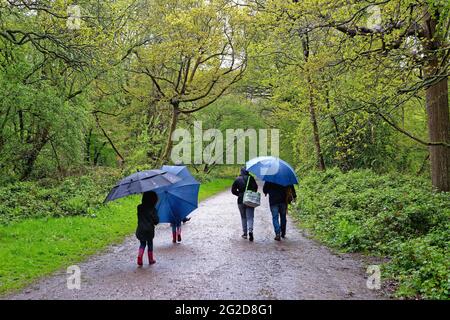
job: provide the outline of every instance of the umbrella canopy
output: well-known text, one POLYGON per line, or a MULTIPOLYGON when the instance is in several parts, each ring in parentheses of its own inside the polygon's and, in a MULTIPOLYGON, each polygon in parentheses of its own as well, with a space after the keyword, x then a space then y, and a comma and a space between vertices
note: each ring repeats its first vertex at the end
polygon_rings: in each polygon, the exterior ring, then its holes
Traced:
POLYGON ((156 190, 159 200, 156 207, 161 223, 176 223, 182 220, 198 207, 198 195, 200 184, 191 174, 186 166, 163 166, 161 169, 176 175, 182 180, 172 185, 156 190))
POLYGON ((298 184, 298 180, 294 170, 288 163, 278 158, 270 156, 266 156, 262 157, 258 157, 250 160, 246 163, 246 170, 254 174, 259 178, 264 181, 275 183, 284 186, 298 184))
POLYGON ((181 181, 181 178, 177 177, 176 175, 163 170, 152 170, 140 171, 128 176, 117 183, 112 189, 109 193, 104 202, 110 201, 130 195, 135 194, 143 193, 149 191, 154 191, 159 188, 165 187, 181 181))

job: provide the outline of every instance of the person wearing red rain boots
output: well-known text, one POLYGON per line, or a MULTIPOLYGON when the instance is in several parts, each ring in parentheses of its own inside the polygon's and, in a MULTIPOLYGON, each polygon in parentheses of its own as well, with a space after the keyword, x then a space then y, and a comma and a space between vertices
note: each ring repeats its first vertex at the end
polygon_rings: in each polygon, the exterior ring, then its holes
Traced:
POLYGON ((172 242, 175 243, 180 242, 182 241, 181 236, 181 221, 180 221, 176 223, 171 223, 172 231, 172 242))
POLYGON ((141 204, 137 206, 138 223, 136 231, 136 238, 140 241, 140 245, 138 253, 137 264, 142 267, 143 263, 143 257, 145 252, 145 248, 147 247, 148 253, 148 261, 150 265, 156 263, 153 254, 153 240, 155 231, 155 227, 159 222, 159 218, 157 214, 155 206, 158 200, 156 193, 152 192, 145 192, 143 195, 141 204))

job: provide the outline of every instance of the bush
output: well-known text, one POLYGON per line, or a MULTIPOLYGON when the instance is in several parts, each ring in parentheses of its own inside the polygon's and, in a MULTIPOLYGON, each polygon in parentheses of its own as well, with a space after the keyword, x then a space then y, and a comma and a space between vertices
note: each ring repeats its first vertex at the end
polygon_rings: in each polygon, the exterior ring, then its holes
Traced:
POLYGON ((330 246, 346 252, 362 252, 380 255, 386 255, 393 258, 387 267, 390 277, 399 281, 398 295, 406 297, 420 296, 426 298, 448 298, 450 269, 449 265, 450 223, 450 198, 448 193, 434 193, 427 180, 417 177, 395 174, 378 175, 370 170, 356 170, 345 174, 336 169, 331 169, 324 173, 315 173, 304 177, 301 181, 297 203, 293 211, 304 226, 312 230, 316 237, 330 246))
POLYGON ((120 174, 117 170, 101 168, 91 170, 85 175, 68 177, 62 181, 50 180, 19 182, 11 183, 0 188, 0 224, 7 224, 29 218, 68 216, 88 214, 89 210, 98 206, 102 203, 106 195, 110 189, 120 178, 120 174))
POLYGON ((420 296, 430 299, 447 299, 450 295, 450 280, 449 275, 450 271, 450 258, 448 250, 449 239, 448 228, 447 231, 438 231, 432 232, 425 236, 412 239, 397 245, 395 252, 393 252, 393 259, 387 270, 390 276, 398 280, 400 284, 397 292, 397 296, 405 296, 409 297, 416 296, 420 296))

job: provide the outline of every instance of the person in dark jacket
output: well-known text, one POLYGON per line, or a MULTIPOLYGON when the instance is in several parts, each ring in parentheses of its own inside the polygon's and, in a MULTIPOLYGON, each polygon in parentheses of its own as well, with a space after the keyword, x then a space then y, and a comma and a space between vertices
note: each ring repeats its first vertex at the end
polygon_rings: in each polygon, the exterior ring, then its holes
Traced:
POLYGON ((286 236, 286 227, 287 221, 286 217, 288 204, 295 200, 296 196, 295 190, 292 185, 287 187, 277 184, 269 182, 265 182, 263 188, 263 192, 266 196, 269 195, 269 199, 270 209, 272 214, 272 218, 275 234, 275 240, 279 241, 286 236))
POLYGON ((256 192, 258 188, 258 186, 254 178, 250 176, 248 171, 243 167, 241 170, 241 174, 237 177, 232 186, 231 190, 233 195, 238 196, 237 200, 238 206, 240 212, 243 232, 242 238, 247 239, 247 233, 249 241, 253 241, 254 239, 253 235, 254 213, 254 208, 247 206, 243 204, 243 198, 248 180, 248 190, 256 192))
POLYGON ((156 263, 153 254, 153 240, 155 231, 155 227, 159 222, 159 218, 155 208, 158 198, 155 192, 149 191, 151 192, 145 192, 142 197, 142 202, 138 205, 137 209, 138 223, 136 231, 136 238, 140 241, 140 245, 138 254, 137 263, 139 266, 143 266, 143 256, 147 245, 149 265, 156 263))

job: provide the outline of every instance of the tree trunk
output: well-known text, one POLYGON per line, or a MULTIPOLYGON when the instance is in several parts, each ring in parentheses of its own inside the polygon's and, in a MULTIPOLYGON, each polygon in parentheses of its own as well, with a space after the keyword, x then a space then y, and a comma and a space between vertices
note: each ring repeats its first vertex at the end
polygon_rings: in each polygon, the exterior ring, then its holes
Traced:
POLYGON ((93 129, 91 128, 90 127, 88 134, 86 135, 85 152, 85 160, 86 164, 90 165, 91 161, 91 141, 92 133, 93 129))
POLYGON ((160 158, 160 162, 163 163, 168 161, 169 160, 170 152, 171 154, 173 144, 172 137, 173 134, 176 129, 179 116, 180 113, 179 108, 179 104, 177 103, 173 103, 175 104, 172 104, 173 109, 172 116, 171 124, 167 139, 166 146, 162 156, 160 158))
MULTIPOLYGON (((309 108, 311 123, 313 128, 313 132, 314 142, 317 160, 317 166, 319 170, 324 171, 326 169, 321 148, 319 131, 317 121, 315 107, 313 94, 312 90, 311 83, 309 83, 309 108)), ((312 81, 311 80, 309 76, 308 77, 308 82, 312 81)))
MULTIPOLYGON (((319 131, 318 127, 315 107, 314 100, 313 83, 310 73, 309 75, 310 70, 306 70, 306 74, 308 86, 309 102, 309 106, 310 118, 313 129, 313 135, 316 154, 317 160, 317 166, 320 171, 325 171, 325 164, 321 148, 319 131)), ((302 43, 304 59, 307 64, 309 60, 310 49, 309 51, 309 36, 307 32, 306 35, 302 36, 302 43)))
POLYGON ((24 126, 23 111, 21 110, 18 111, 19 121, 19 130, 20 130, 19 134, 21 143, 25 142, 24 141, 24 126))
POLYGON ((156 106, 157 100, 152 100, 149 104, 147 111, 147 128, 146 132, 149 140, 149 147, 146 153, 149 163, 157 163, 159 159, 159 155, 161 154, 161 151, 155 153, 154 142, 154 136, 156 132, 162 133, 160 129, 156 125, 158 120, 158 116, 156 112, 156 106))
MULTIPOLYGON (((433 143, 440 142, 450 144, 450 126, 448 96, 448 79, 446 76, 439 79, 426 89, 426 106, 428 121, 429 140, 433 143)), ((443 145, 434 145, 429 147, 431 170, 432 185, 439 191, 450 191, 450 177, 449 173, 450 163, 450 148, 443 145)), ((438 51, 442 48, 442 44, 439 40, 436 31, 436 21, 428 11, 426 13, 424 26, 426 38, 423 44, 428 54, 424 71, 426 80, 436 79, 443 70, 439 70, 439 60, 438 51)))
POLYGON ((23 159, 25 162, 23 171, 20 180, 26 180, 30 175, 33 170, 36 160, 44 146, 46 145, 49 140, 49 131, 46 127, 40 131, 40 132, 35 138, 32 149, 27 152, 23 157, 23 159))
MULTIPOLYGON (((448 80, 446 78, 430 87, 426 91, 426 97, 429 138, 431 142, 441 142, 450 143, 449 134, 450 127, 449 122, 448 89, 448 80)), ((432 185, 439 191, 450 191, 450 177, 449 173, 450 161, 450 148, 442 145, 429 146, 431 170, 432 185)))

